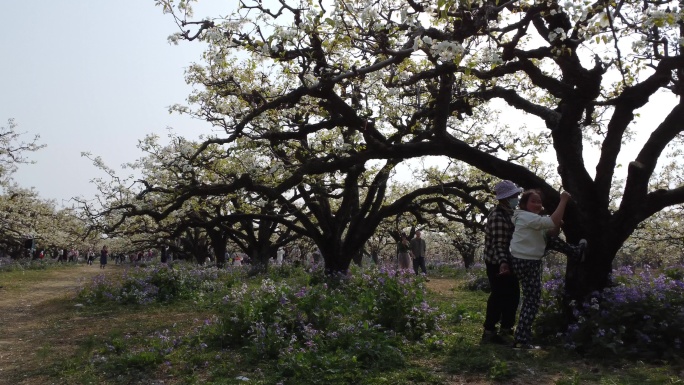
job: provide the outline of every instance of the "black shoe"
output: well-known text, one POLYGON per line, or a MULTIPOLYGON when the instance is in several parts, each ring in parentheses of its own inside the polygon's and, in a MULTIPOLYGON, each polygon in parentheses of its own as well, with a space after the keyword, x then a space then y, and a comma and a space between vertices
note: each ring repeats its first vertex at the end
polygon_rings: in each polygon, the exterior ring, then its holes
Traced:
POLYGON ((504 340, 506 345, 512 345, 514 342, 514 333, 513 329, 501 329, 498 334, 501 339, 504 340))
POLYGON ((481 338, 481 344, 489 344, 506 345, 508 344, 505 339, 498 335, 495 331, 491 331, 485 330, 481 338))

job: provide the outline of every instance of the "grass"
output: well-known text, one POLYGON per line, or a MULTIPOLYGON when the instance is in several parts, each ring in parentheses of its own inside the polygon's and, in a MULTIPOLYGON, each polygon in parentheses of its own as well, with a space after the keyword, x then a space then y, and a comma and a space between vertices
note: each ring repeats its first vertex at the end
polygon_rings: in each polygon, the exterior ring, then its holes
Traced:
MULTIPOLYGON (((162 383, 167 384, 261 384, 292 383, 278 375, 284 366, 303 371, 298 378, 311 384, 453 384, 462 383, 485 384, 517 383, 556 384, 683 384, 684 366, 681 361, 655 364, 631 361, 620 357, 606 357, 591 360, 570 352, 553 347, 531 352, 514 351, 508 347, 479 345, 487 293, 464 290, 465 273, 445 270, 440 276, 433 275, 429 287, 428 302, 446 315, 439 323, 440 330, 416 342, 409 342, 399 348, 400 358, 396 362, 388 359, 393 353, 379 351, 377 360, 386 360, 361 366, 350 364, 345 351, 313 357, 302 357, 304 364, 292 366, 280 359, 258 359, 245 349, 210 344, 206 348, 202 345, 206 341, 199 333, 203 320, 212 318, 216 310, 199 300, 185 300, 171 304, 157 303, 125 306, 113 304, 77 307, 72 299, 62 298, 49 301, 46 309, 50 310, 40 325, 46 336, 35 349, 40 365, 26 368, 22 375, 7 379, 12 382, 35 383, 104 384, 162 383), (175 350, 163 359, 152 350, 173 346, 175 340, 182 340, 184 348, 175 350), (314 377, 306 377, 307 365, 325 365, 314 377), (168 336, 169 342, 166 346, 160 336, 168 336)), ((13 291, 29 291, 32 286, 57 276, 50 270, 0 273, 0 282, 12 282, 13 291)), ((300 272, 290 270, 270 273, 271 278, 289 280, 294 284, 306 277, 300 272)), ((258 287, 262 277, 246 278, 247 287, 258 287)))
POLYGON ((49 279, 57 271, 70 268, 68 266, 52 266, 44 270, 22 270, 0 271, 0 284, 6 292, 24 290, 28 290, 34 284, 49 279))

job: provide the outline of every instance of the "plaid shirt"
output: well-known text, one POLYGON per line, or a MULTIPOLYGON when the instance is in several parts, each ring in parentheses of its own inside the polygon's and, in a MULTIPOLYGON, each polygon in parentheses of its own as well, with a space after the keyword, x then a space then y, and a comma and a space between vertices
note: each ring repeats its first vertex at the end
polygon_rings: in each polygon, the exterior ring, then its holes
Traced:
POLYGON ((490 264, 499 265, 504 262, 510 263, 512 257, 509 249, 514 230, 514 225, 512 219, 513 210, 509 208, 498 205, 488 214, 485 230, 485 238, 484 259, 486 263, 490 264))

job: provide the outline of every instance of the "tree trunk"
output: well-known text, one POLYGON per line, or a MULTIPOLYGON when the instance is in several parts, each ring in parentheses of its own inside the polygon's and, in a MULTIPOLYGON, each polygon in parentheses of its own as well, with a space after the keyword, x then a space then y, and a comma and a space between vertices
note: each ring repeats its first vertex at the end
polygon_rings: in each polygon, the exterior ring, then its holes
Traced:
POLYGON ((216 265, 219 269, 225 267, 226 261, 226 244, 224 243, 220 243, 220 244, 213 247, 214 249, 215 256, 216 260, 216 265))
POLYGON ((226 260, 225 256, 227 247, 227 237, 223 231, 217 230, 207 231, 209 235, 212 247, 216 260, 216 265, 218 268, 222 268, 226 265, 226 260))
POLYGON ((352 259, 352 260, 357 266, 362 267, 363 255, 363 253, 362 252, 358 252, 356 253, 355 253, 352 259))
POLYGON ((274 245, 270 243, 261 243, 256 246, 249 251, 250 259, 252 267, 250 273, 254 274, 259 273, 266 272, 268 268, 269 260, 275 257, 277 249, 274 245))
MULTIPOLYGON (((610 277, 613 267, 613 262, 620 248, 631 232, 628 225, 614 223, 609 220, 593 220, 591 224, 587 224, 583 227, 590 230, 585 233, 588 243, 583 262, 568 257, 565 281, 566 300, 582 301, 594 292, 600 292, 610 284, 610 277)), ((576 243, 580 239, 572 238, 572 243, 576 243)))
POLYGON ((349 266, 351 262, 351 258, 344 258, 340 255, 332 254, 323 254, 324 264, 324 268, 325 274, 331 276, 340 274, 345 275, 348 273, 349 266))
POLYGON ((475 251, 473 248, 472 250, 468 250, 468 252, 464 253, 461 254, 465 269, 469 269, 474 265, 475 261, 475 251))
POLYGON ((458 243, 454 242, 454 246, 461 256, 465 268, 468 269, 474 265, 475 261, 475 256, 477 248, 475 244, 467 243, 458 243))

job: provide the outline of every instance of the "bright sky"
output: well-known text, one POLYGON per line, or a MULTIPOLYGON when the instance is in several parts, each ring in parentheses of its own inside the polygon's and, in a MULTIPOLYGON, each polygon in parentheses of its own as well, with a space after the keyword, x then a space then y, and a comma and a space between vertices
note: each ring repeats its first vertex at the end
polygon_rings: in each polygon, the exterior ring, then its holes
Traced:
MULTIPOLYGON (((93 196, 96 190, 89 182, 92 178, 105 176, 80 154, 85 151, 101 156, 111 168, 139 158, 142 154, 136 147, 138 140, 150 133, 166 134, 168 125, 184 136, 194 137, 207 129, 202 123, 168 113, 167 107, 175 103, 183 103, 192 89, 184 82, 184 70, 190 63, 200 61, 202 46, 195 42, 172 46, 166 38, 177 30, 172 18, 154 5, 154 0, 73 0, 67 1, 37 0, 5 1, 0 17, 3 29, 0 39, 0 126, 7 126, 8 118, 14 118, 20 132, 27 132, 26 140, 37 133, 48 147, 27 156, 37 163, 21 167, 15 178, 22 187, 35 187, 43 198, 56 200, 58 204, 71 205, 68 201, 73 196, 93 196)), ((217 0, 203 0, 195 8, 196 17, 229 13, 232 2, 217 0)))

